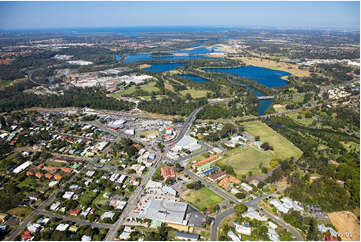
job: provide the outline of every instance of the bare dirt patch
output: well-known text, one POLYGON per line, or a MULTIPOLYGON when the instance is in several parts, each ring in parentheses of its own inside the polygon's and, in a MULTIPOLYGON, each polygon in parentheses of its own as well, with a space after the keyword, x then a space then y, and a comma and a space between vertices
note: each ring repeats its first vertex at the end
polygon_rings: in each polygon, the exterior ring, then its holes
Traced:
POLYGON ((342 212, 337 212, 329 213, 328 215, 333 225, 335 226, 337 230, 341 235, 343 234, 345 235, 343 236, 340 236, 343 241, 360 241, 360 225, 356 215, 349 211, 340 211, 342 212), (344 236, 351 231, 353 237, 350 237, 344 236))

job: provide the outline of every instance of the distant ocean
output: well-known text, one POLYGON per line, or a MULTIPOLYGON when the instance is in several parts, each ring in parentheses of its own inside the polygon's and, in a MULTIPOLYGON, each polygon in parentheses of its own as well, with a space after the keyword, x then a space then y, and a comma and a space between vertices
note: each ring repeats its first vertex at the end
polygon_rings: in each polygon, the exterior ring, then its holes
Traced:
POLYGON ((142 33, 164 33, 169 32, 173 33, 182 32, 190 32, 213 31, 221 31, 234 29, 236 28, 224 27, 217 27, 195 26, 144 26, 140 27, 98 27, 76 28, 63 28, 55 29, 57 28, 49 29, 35 29, 13 30, 0 30, 0 32, 14 33, 18 32, 29 33, 48 33, 50 32, 82 34, 95 33, 113 33, 134 36, 142 35, 142 33))

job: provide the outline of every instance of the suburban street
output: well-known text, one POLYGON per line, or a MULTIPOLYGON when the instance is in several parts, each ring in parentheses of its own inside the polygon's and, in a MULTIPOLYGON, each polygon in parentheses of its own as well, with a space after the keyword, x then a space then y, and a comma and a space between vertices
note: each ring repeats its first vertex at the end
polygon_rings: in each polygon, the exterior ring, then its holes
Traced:
MULTIPOLYGON (((72 221, 81 224, 101 228, 110 228, 105 238, 108 241, 113 240, 116 238, 119 227, 123 224, 130 213, 136 206, 141 196, 144 187, 152 177, 158 166, 160 164, 165 153, 188 133, 199 111, 203 109, 206 106, 202 106, 192 112, 185 121, 181 129, 173 140, 167 143, 163 153, 158 150, 154 145, 146 145, 146 148, 155 152, 156 158, 153 166, 149 170, 143 178, 141 183, 129 199, 130 203, 127 204, 121 215, 113 225, 87 222, 82 220, 65 216, 56 215, 46 211, 44 209, 54 201, 56 197, 56 192, 51 196, 37 209, 21 223, 18 227, 8 238, 10 240, 14 240, 25 228, 30 221, 40 214, 61 218, 65 220, 72 221)), ((185 167, 184 173, 196 180, 200 181, 208 188, 212 190, 224 198, 237 204, 240 204, 240 201, 220 188, 202 178, 185 167)), ((116 142, 123 138, 129 138, 136 142, 136 139, 108 128, 103 124, 98 121, 93 121, 89 122, 85 122, 93 125, 103 131, 105 131, 115 136, 117 138, 112 142, 116 142)), ((217 216, 212 228, 212 241, 216 237, 219 224, 223 219, 234 212, 233 207, 217 216)), ((303 237, 293 228, 279 220, 273 216, 263 211, 260 211, 271 219, 275 221, 293 233, 298 240, 303 237)), ((188 156, 181 158, 173 163, 177 163, 194 157, 209 151, 213 148, 203 142, 199 141, 204 149, 188 156)), ((256 198, 255 200, 249 201, 244 203, 245 205, 257 208, 257 202, 264 198, 256 198)), ((89 161, 87 167, 92 168, 89 166, 99 166, 97 162, 98 157, 86 159, 89 161)), ((116 171, 117 167, 109 165, 104 165, 99 169, 111 170, 116 171)), ((286 112, 277 114, 260 116, 256 119, 273 116, 296 111, 297 110, 291 110, 286 112)), ((71 179, 66 182, 58 192, 63 192, 62 188, 73 180, 76 175, 74 175, 71 179)), ((219 99, 209 104, 220 103, 219 99)), ((110 146, 109 144, 103 152, 107 151, 110 146)))

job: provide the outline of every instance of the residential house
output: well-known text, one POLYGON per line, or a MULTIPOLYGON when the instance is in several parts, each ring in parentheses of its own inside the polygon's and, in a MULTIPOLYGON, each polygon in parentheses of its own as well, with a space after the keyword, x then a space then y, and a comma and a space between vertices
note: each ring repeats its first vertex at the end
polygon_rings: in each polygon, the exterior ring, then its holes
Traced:
POLYGON ((63 232, 64 231, 66 231, 69 226, 69 224, 59 224, 56 228, 55 230, 63 232))
POLYGON ((193 234, 180 232, 176 232, 176 239, 179 240, 185 240, 198 241, 200 236, 197 234, 193 234))
POLYGON ((241 238, 234 233, 233 231, 229 231, 227 234, 227 236, 231 238, 233 242, 234 241, 241 241, 241 238))
POLYGON ((251 233, 251 229, 248 224, 243 224, 241 225, 235 222, 234 224, 235 226, 236 232, 241 234, 250 235, 251 233))

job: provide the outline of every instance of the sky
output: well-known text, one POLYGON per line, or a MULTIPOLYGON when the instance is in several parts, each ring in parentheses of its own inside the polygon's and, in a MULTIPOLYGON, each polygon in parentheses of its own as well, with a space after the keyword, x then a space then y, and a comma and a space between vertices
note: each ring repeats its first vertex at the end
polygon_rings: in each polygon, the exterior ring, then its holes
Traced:
POLYGON ((360 29, 360 2, 354 2, 0 2, 0 30, 57 28, 98 27, 154 26, 216 26, 239 27, 251 27, 262 26, 288 28, 329 28, 360 29))

